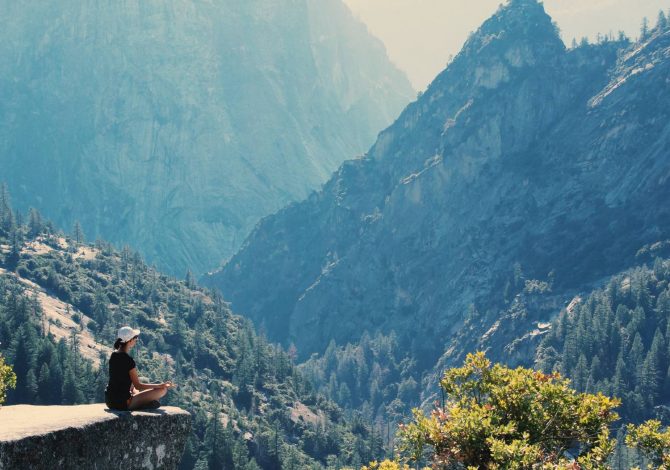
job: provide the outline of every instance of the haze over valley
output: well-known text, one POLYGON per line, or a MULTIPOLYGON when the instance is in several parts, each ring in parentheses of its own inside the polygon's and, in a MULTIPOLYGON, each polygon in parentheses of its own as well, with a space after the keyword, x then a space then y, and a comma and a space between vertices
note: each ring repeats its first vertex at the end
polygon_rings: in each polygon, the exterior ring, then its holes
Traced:
MULTIPOLYGON (((147 380, 180 384, 159 402, 188 410, 193 421, 179 469, 335 469, 395 470, 432 465, 436 468, 528 468, 542 464, 565 468, 625 469, 670 460, 670 154, 670 23, 664 9, 643 20, 638 32, 597 35, 566 44, 551 1, 509 0, 487 14, 447 65, 418 93, 378 40, 341 0, 271 0, 205 2, 127 1, 123 5, 68 1, 7 3, 0 25, 0 324, 0 404, 69 405, 101 402, 108 379, 108 360, 121 326, 141 329, 134 359, 147 380)), ((598 3, 607 18, 621 16, 610 4, 598 3)), ((477 17, 479 7, 469 9, 463 23, 477 17)))

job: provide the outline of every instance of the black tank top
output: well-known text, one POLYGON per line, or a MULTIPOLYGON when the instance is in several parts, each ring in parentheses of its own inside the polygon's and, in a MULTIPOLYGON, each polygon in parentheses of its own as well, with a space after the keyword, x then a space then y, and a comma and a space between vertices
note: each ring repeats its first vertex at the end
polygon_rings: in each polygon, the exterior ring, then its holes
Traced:
POLYGON ((136 367, 135 361, 126 353, 122 351, 113 351, 110 357, 109 364, 109 381, 106 390, 111 400, 115 402, 124 402, 131 397, 130 391, 131 381, 129 371, 136 367))

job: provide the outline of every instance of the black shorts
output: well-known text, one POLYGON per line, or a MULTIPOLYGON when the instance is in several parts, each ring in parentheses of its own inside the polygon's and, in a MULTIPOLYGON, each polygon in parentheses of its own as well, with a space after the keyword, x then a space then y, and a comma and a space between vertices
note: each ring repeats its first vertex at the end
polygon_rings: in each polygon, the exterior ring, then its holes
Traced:
POLYGON ((128 410, 131 400, 130 396, 126 401, 120 400, 116 400, 111 397, 107 391, 105 391, 105 402, 108 408, 112 409, 123 410, 128 410))

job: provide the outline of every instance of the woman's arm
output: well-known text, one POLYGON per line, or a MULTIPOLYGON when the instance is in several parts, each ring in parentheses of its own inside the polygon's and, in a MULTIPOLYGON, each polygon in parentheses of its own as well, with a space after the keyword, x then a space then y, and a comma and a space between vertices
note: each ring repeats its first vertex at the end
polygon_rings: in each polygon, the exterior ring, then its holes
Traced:
POLYGON ((137 372, 137 368, 134 368, 129 371, 130 378, 133 385, 136 390, 141 391, 145 390, 161 388, 165 388, 166 384, 162 383, 158 384, 147 384, 140 382, 137 372))

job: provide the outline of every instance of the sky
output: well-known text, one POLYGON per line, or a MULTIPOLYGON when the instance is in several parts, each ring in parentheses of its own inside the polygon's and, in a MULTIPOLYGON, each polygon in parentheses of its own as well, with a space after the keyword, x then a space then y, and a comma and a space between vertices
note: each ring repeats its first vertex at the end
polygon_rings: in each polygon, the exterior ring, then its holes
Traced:
MULTIPOLYGON (((496 11, 502 0, 344 0, 355 15, 366 24, 371 33, 383 41, 391 60, 406 73, 416 90, 424 90, 430 82, 445 66, 450 56, 458 53, 470 32, 476 30, 482 22, 496 11)), ((670 0, 544 0, 545 8, 558 24, 562 32, 562 37, 568 46, 574 37, 578 39, 584 36, 594 39, 599 32, 604 34, 623 30, 632 38, 637 37, 643 17, 648 16, 654 26, 660 9, 669 12, 670 0)))

